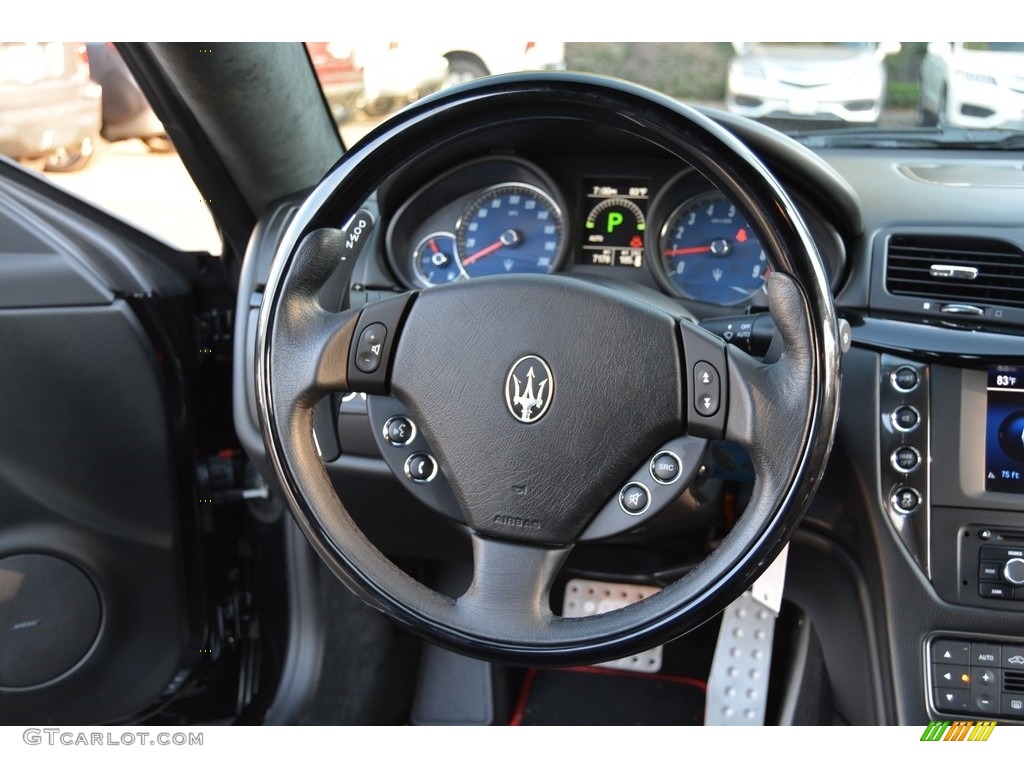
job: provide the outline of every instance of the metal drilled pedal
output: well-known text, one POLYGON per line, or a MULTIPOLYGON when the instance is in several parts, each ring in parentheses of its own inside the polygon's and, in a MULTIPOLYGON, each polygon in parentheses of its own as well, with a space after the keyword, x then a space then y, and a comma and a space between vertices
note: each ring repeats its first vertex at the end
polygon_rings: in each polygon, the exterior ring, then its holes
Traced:
MULTIPOLYGON (((581 617, 608 612, 640 601, 660 591, 658 587, 632 584, 612 583, 582 579, 572 579, 567 582, 563 602, 562 616, 569 618, 581 617)), ((601 667, 638 672, 653 673, 659 672, 662 664, 663 646, 658 646, 649 650, 630 656, 595 665, 601 667)))
POLYGON ((707 686, 705 725, 762 725, 764 721, 772 647, 776 616, 771 610, 754 598, 750 592, 746 592, 724 611, 716 649, 707 686))

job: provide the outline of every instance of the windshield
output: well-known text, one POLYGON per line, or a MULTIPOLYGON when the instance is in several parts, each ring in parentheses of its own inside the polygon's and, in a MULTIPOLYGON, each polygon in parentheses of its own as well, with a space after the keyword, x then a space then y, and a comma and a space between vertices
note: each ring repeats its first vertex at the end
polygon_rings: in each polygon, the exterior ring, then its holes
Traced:
POLYGON ((1024 131, 1024 42, 716 42, 694 43, 638 42, 528 42, 448 40, 434 37, 428 41, 375 43, 309 43, 310 55, 347 144, 351 144, 388 114, 428 93, 478 77, 523 70, 565 69, 609 75, 646 85, 688 103, 714 107, 760 121, 815 146, 839 145, 994 146, 1019 148, 1019 143, 1004 141, 1024 131))

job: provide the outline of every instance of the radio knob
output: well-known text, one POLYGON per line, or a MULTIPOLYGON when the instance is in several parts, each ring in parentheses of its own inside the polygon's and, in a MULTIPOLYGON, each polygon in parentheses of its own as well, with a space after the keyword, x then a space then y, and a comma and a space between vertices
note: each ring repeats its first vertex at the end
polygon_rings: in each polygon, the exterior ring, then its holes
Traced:
POLYGON ((1024 586, 1024 559, 1020 558, 1012 558, 1004 564, 1002 573, 1005 581, 1016 586, 1024 586))

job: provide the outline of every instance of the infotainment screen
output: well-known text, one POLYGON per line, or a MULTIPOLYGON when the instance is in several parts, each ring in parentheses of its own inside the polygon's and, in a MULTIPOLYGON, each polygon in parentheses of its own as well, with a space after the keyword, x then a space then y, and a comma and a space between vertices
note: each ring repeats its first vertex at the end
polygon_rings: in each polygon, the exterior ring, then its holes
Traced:
POLYGON ((985 484, 986 491, 1024 493, 1024 366, 1001 365, 992 367, 988 370, 987 394, 985 484))

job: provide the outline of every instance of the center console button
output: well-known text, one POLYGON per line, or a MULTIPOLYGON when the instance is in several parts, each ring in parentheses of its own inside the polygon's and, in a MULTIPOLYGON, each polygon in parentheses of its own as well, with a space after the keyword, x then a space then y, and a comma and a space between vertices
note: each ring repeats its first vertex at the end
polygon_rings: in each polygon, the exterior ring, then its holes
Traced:
POLYGON ((893 388, 900 392, 909 392, 916 388, 918 381, 918 375, 916 370, 909 366, 901 366, 890 373, 890 380, 893 388))
POLYGON ((890 498, 890 502, 893 508, 897 513, 904 514, 910 514, 916 511, 919 507, 921 503, 921 497, 919 492, 914 488, 907 486, 902 486, 895 489, 890 498))
POLYGON ((1003 645, 1001 651, 1001 662, 1000 666, 1005 670, 1013 669, 1018 670, 1024 669, 1024 646, 1016 645, 1003 645))
POLYGON ((898 472, 907 473, 915 471, 921 465, 921 456, 918 450, 912 446, 900 446, 893 451, 891 455, 891 464, 898 472))
POLYGON ((906 433, 914 430, 919 426, 921 418, 917 409, 912 406, 903 405, 895 409, 890 416, 892 425, 897 431, 906 433))
POLYGON ((941 664, 937 664, 933 666, 933 683, 937 686, 948 688, 954 688, 965 689, 970 687, 971 677, 969 668, 960 666, 941 664))
POLYGON ((972 691, 994 691, 998 692, 1001 686, 1000 676, 1001 670, 996 668, 972 667, 970 675, 972 691))
POLYGON ((1002 580, 1002 575, 1003 563, 998 561, 981 561, 979 565, 979 580, 984 581, 993 581, 998 582, 1002 580))
MULTIPOLYGON (((1012 599, 1012 588, 1006 585, 997 583, 981 582, 979 585, 979 596, 994 599, 1012 599)), ((1024 665, 1024 660, 1021 664, 1024 665)))
POLYGON ((942 711, 948 711, 967 710, 969 707, 969 691, 964 689, 935 688, 935 696, 938 709, 942 711))
POLYGON ((980 559, 988 561, 1005 561, 1011 558, 1024 558, 1024 549, 1017 547, 1012 547, 993 545, 983 545, 980 550, 980 559))
POLYGON ((953 640, 935 640, 932 645, 932 659, 933 663, 938 663, 968 665, 971 657, 971 646, 968 642, 953 640))
POLYGON ((1003 694, 1001 698, 1001 715, 1017 718, 1024 717, 1024 694, 1003 694))
POLYGON ((972 689, 971 698, 972 700, 970 710, 974 712, 986 714, 989 713, 998 713, 1000 704, 998 692, 994 692, 984 691, 975 693, 972 689))
POLYGON ((970 665, 973 667, 996 667, 1000 666, 1001 652, 1001 646, 996 644, 982 643, 972 643, 971 648, 970 665))

